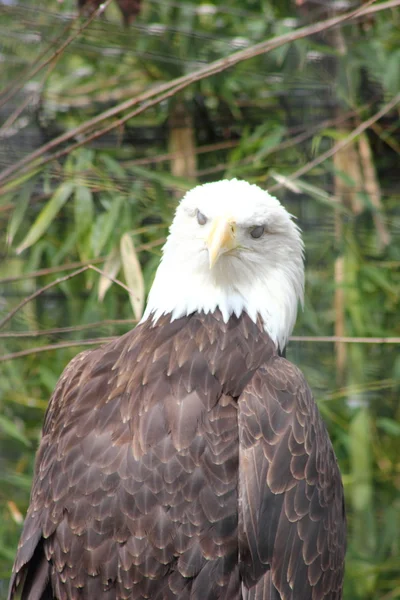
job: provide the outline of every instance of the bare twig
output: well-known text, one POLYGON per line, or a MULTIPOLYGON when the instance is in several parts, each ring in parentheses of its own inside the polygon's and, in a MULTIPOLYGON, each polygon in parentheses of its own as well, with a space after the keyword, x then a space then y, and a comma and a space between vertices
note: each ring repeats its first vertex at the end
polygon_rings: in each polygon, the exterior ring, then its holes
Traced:
POLYGON ((7 137, 7 132, 25 109, 30 103, 37 93, 34 92, 27 95, 24 101, 19 105, 16 108, 10 115, 0 128, 0 139, 7 137))
MULTIPOLYGON (((357 127, 346 137, 335 144, 327 151, 317 157, 290 175, 285 178, 289 181, 297 179, 305 174, 335 154, 350 143, 373 124, 396 106, 400 101, 400 94, 397 94, 391 101, 387 103, 374 115, 364 121, 357 127)), ((269 188, 269 191, 274 191, 282 186, 281 182, 269 188)))
MULTIPOLYGON (((134 98, 118 105, 85 122, 81 125, 59 136, 4 170, 0 177, 0 182, 8 181, 12 174, 19 171, 19 175, 26 171, 29 166, 38 159, 35 166, 40 167, 52 160, 54 160, 120 126, 133 117, 143 112, 152 106, 170 97, 193 83, 219 73, 243 61, 271 51, 285 44, 326 30, 346 21, 362 16, 367 8, 375 1, 369 0, 367 3, 353 11, 344 14, 318 23, 307 26, 249 47, 245 49, 218 60, 194 72, 153 88, 134 98), (53 150, 61 144, 88 132, 104 121, 138 105, 142 105, 124 117, 118 119, 108 126, 96 131, 84 139, 47 158, 42 158, 46 153, 53 150)), ((375 12, 382 10, 381 5, 374 6, 375 12)), ((395 1, 400 7, 400 0, 395 1)))
MULTIPOLYGON (((169 161, 179 157, 184 153, 180 152, 174 152, 172 153, 166 153, 148 157, 127 161, 121 164, 126 166, 133 165, 141 165, 154 164, 169 161)), ((239 140, 227 140, 227 141, 204 145, 199 147, 195 148, 195 154, 202 154, 210 152, 215 152, 219 150, 231 149, 235 147, 239 144, 239 140)))
MULTIPOLYGON (((289 128, 287 133, 293 133, 298 132, 295 136, 287 139, 271 149, 271 152, 279 151, 306 140, 316 132, 327 127, 331 127, 349 119, 354 116, 358 115, 360 110, 365 110, 370 105, 365 105, 360 108, 343 113, 337 117, 327 119, 311 127, 309 127, 304 131, 304 126, 289 128)), ((172 160, 180 156, 182 152, 168 153, 127 161, 122 163, 124 166, 153 164, 172 160)), ((241 140, 229 140, 200 146, 195 149, 195 154, 202 154, 214 152, 221 150, 228 150, 237 147, 241 140)), ((195 172, 195 176, 210 173, 212 168, 208 169, 195 172)), ((229 163, 216 166, 217 171, 225 169, 229 163)))
POLYGON ((34 348, 16 352, 7 354, 0 357, 0 362, 4 362, 6 361, 24 357, 33 354, 65 348, 79 346, 97 345, 106 343, 115 339, 115 336, 113 337, 95 338, 95 339, 76 341, 70 341, 62 342, 55 344, 41 346, 34 348))
POLYGON ((390 1, 380 3, 380 4, 374 7, 375 6, 370 6, 366 8, 363 12, 363 16, 375 13, 377 10, 375 9, 382 10, 387 10, 393 8, 395 8, 399 6, 399 4, 397 0, 388 0, 390 1))
POLYGON ((12 310, 0 321, 0 329, 2 329, 6 323, 10 321, 16 313, 24 307, 28 303, 49 289, 82 273, 88 270, 90 266, 86 266, 71 273, 62 277, 61 277, 37 290, 33 293, 25 298, 12 310))
POLYGON ((33 67, 53 48, 55 43, 69 31, 73 26, 77 18, 79 18, 79 14, 75 19, 71 20, 57 37, 57 39, 53 39, 46 47, 36 58, 33 64, 28 65, 28 66, 18 78, 12 82, 9 86, 4 89, 0 95, 0 107, 2 106, 13 96, 22 88, 26 81, 31 75, 33 67))
POLYGON ((309 342, 336 343, 354 343, 377 344, 400 344, 400 337, 357 337, 335 336, 294 336, 290 337, 291 341, 309 342))
POLYGON ((44 330, 24 331, 17 332, 13 331, 4 332, 0 333, 0 338, 9 338, 13 339, 20 338, 38 337, 52 335, 56 335, 66 333, 73 333, 86 330, 114 325, 118 326, 123 325, 132 325, 137 323, 137 319, 106 319, 106 320, 80 325, 66 327, 62 327, 44 330))
POLYGON ((89 261, 68 263, 67 264, 54 267, 45 268, 14 276, 7 277, 0 279, 0 284, 11 283, 24 280, 38 277, 42 277, 54 274, 60 272, 78 269, 82 267, 86 267, 91 264, 100 264, 106 262, 106 257, 100 257, 102 258, 93 259, 89 261))
MULTIPOLYGON (((263 154, 263 159, 267 156, 302 143, 311 137, 317 132, 324 128, 339 124, 346 121, 352 117, 358 114, 358 110, 353 110, 336 117, 324 120, 314 126, 312 126, 294 136, 284 140, 273 147, 263 154)), ((196 177, 210 174, 224 170, 231 166, 230 163, 221 163, 218 165, 195 172, 196 177)), ((250 164, 255 161, 255 155, 250 155, 244 159, 236 163, 235 162, 235 167, 250 164)), ((363 110, 367 106, 363 106, 359 110, 363 110)))
POLYGON ((112 277, 102 270, 90 264, 87 269, 91 269, 100 274, 112 282, 115 283, 121 287, 131 295, 138 299, 138 298, 130 288, 117 279, 112 277))
POLYGON ((134 292, 123 283, 117 279, 112 277, 92 264, 89 264, 69 274, 59 278, 35 291, 35 292, 25 298, 0 321, 0 329, 2 329, 6 323, 10 321, 16 313, 24 307, 29 302, 53 287, 89 270, 93 270, 120 286, 132 296, 134 295, 134 292))
POLYGON ((369 382, 368 383, 354 384, 339 388, 339 389, 327 394, 324 394, 324 401, 330 401, 344 397, 349 397, 352 395, 374 390, 375 391, 385 389, 396 386, 396 381, 393 377, 392 379, 382 379, 369 382))
MULTIPOLYGON (((68 37, 66 41, 53 51, 52 55, 44 61, 36 66, 33 70, 29 71, 21 76, 16 84, 4 94, 0 99, 0 106, 4 105, 7 102, 22 88, 27 78, 32 78, 55 59, 62 54, 65 49, 83 32, 98 15, 102 13, 112 0, 105 0, 105 2, 92 12, 88 18, 73 34, 68 37)), ((41 53, 40 58, 46 54, 57 40, 55 40, 41 53)), ((76 19, 75 19, 65 28, 61 35, 67 32, 72 26, 76 19)))
MULTIPOLYGON (((88 261, 69 263, 55 267, 45 268, 16 276, 12 276, 0 279, 0 284, 11 283, 23 280, 50 275, 56 273, 75 269, 91 265, 104 263, 108 257, 102 257, 100 258, 94 258, 88 261)), ((147 251, 153 248, 161 245, 165 242, 165 238, 163 237, 148 243, 143 244, 137 247, 137 251, 147 251)))
MULTIPOLYGON (((115 340, 117 336, 112 336, 108 337, 100 337, 87 340, 62 342, 54 344, 46 345, 7 354, 0 358, 0 362, 11 360, 24 357, 41 352, 52 351, 65 348, 79 346, 103 344, 115 340)), ((294 336, 289 339, 292 341, 334 343, 332 342, 357 343, 386 344, 400 344, 400 337, 388 338, 358 338, 346 337, 340 338, 336 336, 294 336)))
POLYGON ((377 175, 370 145, 366 133, 359 137, 358 144, 359 152, 364 178, 364 188, 370 199, 372 205, 376 209, 373 214, 378 241, 379 246, 381 250, 389 245, 391 237, 389 230, 382 217, 382 196, 381 189, 377 175))
POLYGON ((387 135, 387 133, 382 126, 377 123, 375 123, 370 127, 382 141, 384 143, 390 147, 398 154, 400 154, 400 145, 396 139, 392 136, 387 135))

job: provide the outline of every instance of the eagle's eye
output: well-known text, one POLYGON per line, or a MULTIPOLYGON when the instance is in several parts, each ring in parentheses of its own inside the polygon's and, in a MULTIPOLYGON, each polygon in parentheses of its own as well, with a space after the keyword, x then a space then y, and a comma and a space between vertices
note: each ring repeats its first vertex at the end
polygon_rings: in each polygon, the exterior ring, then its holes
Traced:
POLYGON ((208 219, 207 218, 205 215, 198 210, 196 212, 197 220, 200 225, 204 225, 206 224, 208 219))
POLYGON ((260 238, 263 234, 265 230, 265 229, 264 225, 260 225, 255 227, 250 230, 250 234, 252 238, 256 239, 260 238))

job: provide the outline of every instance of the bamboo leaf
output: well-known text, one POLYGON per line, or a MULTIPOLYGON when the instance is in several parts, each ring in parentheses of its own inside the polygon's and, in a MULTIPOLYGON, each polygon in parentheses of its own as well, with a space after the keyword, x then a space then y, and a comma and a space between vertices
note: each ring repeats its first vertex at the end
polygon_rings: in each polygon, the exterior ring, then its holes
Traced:
POLYGON ((12 562, 14 560, 15 556, 15 549, 13 548, 0 547, 0 557, 2 557, 2 558, 12 562))
POLYGON ((11 246, 15 236, 23 220, 25 214, 28 207, 33 188, 32 182, 28 182, 25 187, 23 187, 20 193, 8 227, 7 243, 11 246))
POLYGON ((392 295, 398 298, 399 292, 397 287, 393 286, 386 276, 384 271, 376 267, 370 266, 365 266, 363 270, 368 278, 378 287, 392 295))
POLYGON ((79 236, 83 234, 92 226, 94 212, 92 192, 87 186, 79 185, 75 187, 74 202, 74 211, 75 223, 79 236))
POLYGON ((4 192, 0 194, 0 207, 5 206, 11 203, 15 195, 15 192, 11 191, 6 193, 4 192))
POLYGON ((4 415, 0 415, 0 430, 3 430, 4 433, 10 437, 24 444, 25 446, 30 447, 31 444, 24 434, 20 432, 20 431, 12 420, 8 419, 4 415))
POLYGON ((181 177, 174 176, 164 172, 159 172, 144 168, 145 167, 130 164, 128 169, 136 175, 145 179, 151 181, 158 183, 167 188, 177 189, 179 190, 186 191, 190 190, 193 186, 193 180, 188 179, 181 177))
POLYGON ((40 172, 41 168, 35 168, 35 163, 32 163, 32 168, 26 173, 24 175, 18 176, 18 174, 7 183, 2 186, 1 200, 1 204, 7 200, 7 193, 15 193, 12 191, 21 186, 28 181, 38 173, 40 172))
POLYGON ((337 210, 344 213, 350 212, 332 195, 326 192, 321 188, 304 181, 305 180, 296 179, 294 182, 299 189, 299 190, 308 194, 313 198, 319 202, 329 207, 329 208, 337 210))
POLYGON ((264 140, 259 150, 255 155, 255 160, 260 159, 269 154, 270 154, 273 149, 280 143, 285 132, 285 127, 276 127, 269 135, 265 136, 264 140))
POLYGON ((104 154, 99 158, 104 164, 109 172, 118 179, 122 179, 126 177, 126 174, 124 169, 117 160, 108 155, 104 154))
POLYGON ((383 78, 384 86, 389 92, 394 94, 398 92, 399 87, 400 83, 400 71, 399 67, 400 61, 400 48, 397 51, 390 53, 388 59, 385 71, 384 70, 383 78))
POLYGON ((70 181, 66 181, 59 186, 51 198, 41 212, 30 229, 23 241, 17 249, 17 254, 19 254, 40 239, 40 238, 51 224, 58 213, 71 195, 74 188, 74 183, 70 181))
POLYGON ((351 464, 352 478, 353 482, 351 490, 352 503, 355 510, 360 512, 370 508, 372 500, 372 468, 371 445, 371 419, 368 409, 362 408, 356 413, 351 422, 349 429, 349 437, 351 464))
POLYGON ((378 427, 386 433, 391 436, 400 437, 400 424, 392 419, 386 417, 378 418, 376 422, 378 427))
POLYGON ((131 291, 130 300, 133 310, 135 318, 139 320, 142 316, 144 304, 144 283, 142 271, 132 239, 131 234, 126 233, 121 237, 120 248, 122 263, 126 282, 131 291))
POLYGON ((94 256, 99 256, 102 250, 108 241, 117 224, 118 219, 123 202, 123 196, 115 196, 107 213, 103 213, 98 216, 92 228, 92 245, 94 256))
POLYGON ((101 303, 104 298, 106 293, 110 287, 112 283, 112 279, 116 277, 121 267, 121 258, 118 247, 114 247, 108 256, 102 270, 109 276, 109 278, 102 274, 99 281, 98 290, 98 298, 101 303))

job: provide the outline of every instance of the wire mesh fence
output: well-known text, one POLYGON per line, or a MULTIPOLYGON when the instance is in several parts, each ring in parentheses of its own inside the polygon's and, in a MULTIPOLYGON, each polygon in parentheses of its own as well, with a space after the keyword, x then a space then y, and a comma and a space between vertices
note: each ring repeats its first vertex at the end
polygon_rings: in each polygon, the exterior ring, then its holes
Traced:
POLYGON ((397 2, 369 3, 363 15, 297 40, 296 31, 361 7, 350 4, 303 2, 233 2, 226 5, 155 0, 143 0, 140 14, 128 28, 122 28, 118 8, 109 2, 104 17, 78 16, 76 3, 39 0, 29 3, 3 0, 0 4, 0 142, 0 320, 8 319, 0 330, 0 597, 4 597, 20 526, 28 500, 35 450, 47 401, 64 366, 82 348, 94 346, 128 330, 136 323, 126 289, 106 277, 126 283, 126 269, 119 248, 124 234, 131 236, 147 292, 150 287, 176 202, 192 185, 226 177, 244 178, 274 192, 296 218, 304 236, 306 251, 306 297, 286 356, 302 368, 316 396, 332 438, 344 478, 350 526, 345 599, 394 599, 400 596, 398 571, 400 527, 398 440, 400 433, 398 399, 400 375, 398 310, 400 293, 400 197, 398 187, 399 141, 398 16, 397 2), (192 74, 232 55, 268 41, 271 50, 198 79, 192 74), (133 100, 187 76, 188 85, 164 98, 133 100), (361 474, 359 456, 367 457, 368 469, 361 474), (290 36, 280 46, 271 43, 280 36, 290 36), (131 109, 141 109, 135 117, 124 119, 131 109), (90 130, 84 127, 101 116, 90 130), (100 127, 110 128, 100 137, 100 127))

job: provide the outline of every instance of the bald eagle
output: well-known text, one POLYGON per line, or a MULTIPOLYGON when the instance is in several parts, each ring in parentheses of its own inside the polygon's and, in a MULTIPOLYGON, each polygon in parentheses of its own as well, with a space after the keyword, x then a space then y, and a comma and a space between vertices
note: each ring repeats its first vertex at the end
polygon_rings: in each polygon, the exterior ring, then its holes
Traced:
POLYGON ((258 187, 235 179, 197 186, 185 195, 176 212, 142 320, 135 329, 103 347, 77 355, 63 372, 48 406, 36 463, 32 494, 10 582, 9 599, 38 600, 340 600, 342 596, 346 528, 342 483, 333 448, 309 388, 301 372, 282 356, 303 296, 303 247, 300 231, 279 201, 258 187))

